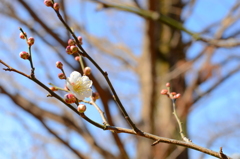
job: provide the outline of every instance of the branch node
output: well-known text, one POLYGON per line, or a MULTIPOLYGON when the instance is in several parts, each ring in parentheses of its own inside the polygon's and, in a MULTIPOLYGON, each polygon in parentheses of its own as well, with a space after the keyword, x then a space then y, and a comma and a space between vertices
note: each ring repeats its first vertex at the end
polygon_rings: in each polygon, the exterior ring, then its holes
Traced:
POLYGON ((157 140, 154 142, 153 142, 151 146, 154 146, 158 144, 158 142, 159 144, 161 140, 159 139, 157 140))
POLYGON ((223 153, 222 148, 222 147, 220 147, 219 155, 221 159, 230 159, 223 153))

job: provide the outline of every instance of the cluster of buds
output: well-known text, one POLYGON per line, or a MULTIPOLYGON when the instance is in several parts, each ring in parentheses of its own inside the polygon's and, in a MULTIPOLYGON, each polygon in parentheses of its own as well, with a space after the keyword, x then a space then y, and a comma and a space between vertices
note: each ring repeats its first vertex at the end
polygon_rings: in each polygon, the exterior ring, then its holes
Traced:
MULTIPOLYGON (((171 99, 177 99, 181 97, 181 94, 174 92, 170 92, 168 88, 168 90, 166 89, 162 89, 161 92, 162 95, 166 95, 171 99)), ((166 83, 166 87, 170 88, 170 83, 166 83)))
POLYGON ((59 5, 58 3, 53 3, 53 1, 51 0, 44 0, 44 4, 48 7, 53 7, 54 10, 59 11, 60 6, 59 5))
POLYGON ((68 104, 71 104, 76 102, 77 100, 75 96, 73 94, 69 93, 68 95, 67 93, 64 97, 64 101, 68 104))
POLYGON ((78 48, 74 45, 76 44, 74 40, 73 39, 69 39, 68 42, 68 46, 66 48, 66 52, 69 54, 73 54, 78 52, 78 48))
POLYGON ((80 113, 84 113, 85 112, 87 108, 86 105, 82 104, 79 104, 77 108, 77 111, 80 113))
MULTIPOLYGON (((27 39, 27 43, 30 47, 31 46, 34 44, 35 40, 33 37, 31 37, 27 39)), ((21 39, 26 39, 27 38, 27 34, 24 32, 25 33, 21 32, 19 36, 21 39)))

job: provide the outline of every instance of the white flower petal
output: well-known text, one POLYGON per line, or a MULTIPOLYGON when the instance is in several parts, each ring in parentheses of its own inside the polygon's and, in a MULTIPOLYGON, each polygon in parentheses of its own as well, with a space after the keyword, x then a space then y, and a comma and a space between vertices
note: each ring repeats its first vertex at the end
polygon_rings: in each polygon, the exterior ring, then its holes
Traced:
POLYGON ((91 96, 92 94, 92 89, 91 91, 90 87, 88 91, 84 91, 84 93, 80 93, 74 94, 79 100, 84 100, 82 99, 87 98, 91 96))
POLYGON ((79 78, 81 78, 81 74, 79 72, 75 71, 73 71, 70 75, 69 81, 72 83, 76 83, 74 82, 78 81, 79 78))
POLYGON ((71 93, 72 92, 79 100, 83 100, 83 99, 91 96, 92 95, 92 91, 90 87, 92 86, 92 81, 86 76, 81 76, 81 74, 79 72, 75 71, 71 73, 69 79, 68 77, 66 81, 66 85, 69 89, 71 93))
POLYGON ((92 85, 92 81, 86 76, 82 76, 83 84, 84 85, 88 86, 86 87, 91 87, 92 85))

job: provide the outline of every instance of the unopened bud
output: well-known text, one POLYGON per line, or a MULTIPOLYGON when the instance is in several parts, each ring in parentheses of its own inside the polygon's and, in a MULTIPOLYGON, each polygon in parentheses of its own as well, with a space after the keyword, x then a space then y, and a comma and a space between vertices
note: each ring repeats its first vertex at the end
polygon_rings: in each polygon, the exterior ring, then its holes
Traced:
POLYGON ((19 56, 23 59, 25 59, 23 60, 29 59, 30 55, 30 54, 24 51, 20 52, 19 56))
POLYGON ((85 67, 84 70, 84 75, 89 76, 91 73, 91 68, 89 67, 85 67))
POLYGON ((87 108, 86 105, 82 104, 79 104, 77 108, 77 111, 80 113, 84 113, 85 112, 87 108))
POLYGON ((174 95, 174 99, 176 99, 181 97, 181 94, 177 93, 179 94, 174 95))
POLYGON ((53 10, 59 11, 60 7, 59 3, 54 3, 53 8, 55 9, 53 10))
POLYGON ((92 99, 94 102, 98 99, 100 98, 99 93, 95 92, 93 92, 92 95, 92 99))
POLYGON ((171 92, 171 96, 172 94, 173 96, 177 94, 176 92, 171 92))
POLYGON ((52 7, 53 5, 53 4, 52 0, 44 0, 44 4, 48 7, 52 7))
POLYGON ((163 95, 167 95, 168 91, 169 90, 163 89, 161 91, 162 96, 163 95))
POLYGON ((78 57, 77 55, 75 58, 76 61, 79 61, 80 59, 79 55, 78 57))
POLYGON ((166 87, 170 87, 170 83, 166 83, 166 87))
POLYGON ((68 95, 67 93, 64 97, 64 101, 68 104, 71 104, 76 102, 76 98, 73 94, 69 93, 68 95))
POLYGON ((59 79, 66 79, 66 77, 63 73, 59 73, 58 75, 59 79))
POLYGON ((21 32, 19 36, 21 39, 26 39, 24 38, 28 35, 24 32, 24 34, 21 32))
POLYGON ((71 46, 67 46, 66 48, 66 52, 69 54, 73 54, 71 50, 71 46))
POLYGON ((71 49, 72 54, 78 52, 78 48, 75 46, 70 46, 70 51, 71 49))
POLYGON ((69 47, 70 46, 74 46, 75 45, 75 41, 73 39, 69 39, 68 42, 69 47))
POLYGON ((82 39, 82 37, 80 36, 78 36, 78 40, 81 46, 83 44, 82 39))
POLYGON ((35 38, 32 37, 28 38, 27 42, 29 46, 33 45, 35 40, 33 39, 35 38))
POLYGON ((57 91, 58 89, 55 87, 50 87, 49 89, 53 91, 57 91))
POLYGON ((59 61, 56 62, 56 67, 60 69, 64 68, 63 67, 63 64, 59 61))

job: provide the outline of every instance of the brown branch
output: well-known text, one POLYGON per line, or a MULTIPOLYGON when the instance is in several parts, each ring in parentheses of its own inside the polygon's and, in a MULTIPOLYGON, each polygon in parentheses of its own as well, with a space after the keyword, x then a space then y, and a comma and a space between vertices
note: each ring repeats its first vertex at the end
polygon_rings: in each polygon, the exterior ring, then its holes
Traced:
MULTIPOLYGON (((43 120, 43 117, 47 116, 48 117, 55 120, 55 119, 59 122, 62 118, 62 120, 65 119, 57 115, 46 111, 36 106, 32 103, 27 103, 25 102, 29 102, 28 101, 18 95, 14 96, 11 95, 7 92, 1 87, 0 86, 1 93, 3 93, 9 96, 16 104, 29 113, 41 122, 44 127, 52 134, 62 143, 67 147, 76 155, 81 158, 88 158, 82 154, 78 151, 72 147, 71 147, 69 143, 60 138, 51 128, 47 126, 43 120), (19 103, 25 103, 25 107, 19 105, 19 103)), ((69 120, 64 120, 67 121, 69 120)))
POLYGON ((0 59, 0 63, 7 67, 8 68, 4 68, 5 71, 12 71, 22 75, 23 76, 27 77, 28 78, 36 83, 50 93, 51 96, 54 97, 63 103, 77 114, 84 118, 84 119, 97 127, 104 129, 105 127, 105 126, 95 122, 90 119, 86 116, 85 117, 84 113, 79 113, 72 105, 65 103, 65 101, 59 96, 54 92, 42 83, 35 77, 29 76, 31 75, 26 75, 26 74, 19 71, 11 67, 1 60, 0 59))
POLYGON ((47 32, 48 33, 57 41, 63 46, 67 45, 66 44, 57 34, 52 31, 53 30, 49 28, 39 17, 26 2, 27 1, 21 0, 17 1, 28 11, 31 16, 35 21, 36 22, 40 24, 47 32))
MULTIPOLYGON (((82 127, 84 127, 82 125, 80 126, 74 123, 73 119, 68 118, 64 115, 59 115, 42 109, 33 103, 27 100, 19 94, 13 95, 12 95, 3 88, 0 86, 1 93, 3 93, 9 96, 15 104, 21 108, 35 117, 41 115, 41 118, 53 120, 66 126, 70 129, 74 130, 82 136, 92 147, 94 149, 101 154, 101 155, 106 157, 107 156, 110 158, 115 158, 111 153, 101 148, 101 146, 97 144, 94 140, 92 135, 90 135, 91 133, 89 132, 87 127, 86 126, 84 130, 82 127)), ((38 118, 37 118, 38 120, 40 119, 38 118)))
MULTIPOLYGON (((35 78, 32 78, 32 77, 21 72, 13 68, 12 68, 1 60, 0 59, 0 63, 1 63, 7 67, 7 69, 3 69, 7 71, 12 71, 22 75, 26 77, 35 82, 49 92, 52 96, 56 98, 66 105, 76 113, 86 120, 87 121, 92 124, 102 129, 105 129, 105 126, 103 125, 97 124, 99 123, 94 122, 90 119, 83 113, 76 112, 78 111, 71 105, 65 103, 61 97, 60 97, 39 81, 35 78)), ((118 135, 114 134, 113 134, 115 141, 120 145, 118 145, 120 150, 123 154, 120 155, 123 156, 127 158, 128 158, 128 156, 120 139, 118 135)), ((103 151, 103 153, 107 154, 106 151, 103 151)))
POLYGON ((119 107, 124 117, 129 124, 136 132, 141 133, 141 132, 136 126, 131 119, 126 111, 119 98, 110 80, 108 77, 108 73, 102 70, 102 69, 88 54, 83 48, 78 40, 78 39, 72 30, 64 20, 59 12, 59 11, 54 10, 56 13, 59 19, 63 24, 66 28, 71 34, 76 42, 76 44, 81 51, 82 51, 83 55, 84 56, 88 58, 91 62, 101 73, 104 77, 108 84, 113 94, 114 98, 114 99, 119 107))
MULTIPOLYGON (((100 86, 99 81, 95 78, 98 78, 92 75, 90 76, 93 81, 95 87, 100 94, 104 94, 105 95, 101 97, 101 101, 104 107, 104 109, 110 125, 115 125, 111 115, 110 112, 108 104, 112 99, 111 93, 110 93, 109 89, 104 88, 100 86)), ((53 32, 53 30, 48 27, 44 21, 43 23, 43 19, 40 18, 29 5, 29 4, 22 0, 18 2, 21 3, 26 10, 31 16, 35 21, 37 23, 47 32, 61 45, 64 47, 66 46, 66 42, 61 39, 58 35, 53 32)), ((7 12, 2 13, 12 18, 14 18, 19 21, 26 26, 32 31, 38 35, 47 45, 51 46, 53 42, 50 42, 48 38, 44 38, 43 36, 39 34, 39 32, 35 30, 35 27, 31 26, 24 20, 19 17, 19 14, 15 14, 15 10, 17 10, 11 7, 13 6, 5 4, 8 7, 7 12)), ((127 153, 122 142, 117 133, 111 133, 120 151, 120 156, 123 156, 120 158, 129 158, 127 153)), ((78 68, 80 67, 75 67, 69 62, 66 59, 61 53, 60 55, 60 51, 54 47, 53 48, 57 53, 60 57, 63 62, 67 64, 74 70, 79 70, 81 73, 81 69, 78 68)))
POLYGON ((47 125, 41 118, 42 117, 35 117, 38 118, 41 123, 48 131, 50 133, 55 137, 64 145, 70 149, 75 154, 80 158, 84 159, 88 159, 90 158, 86 156, 81 153, 80 152, 80 151, 75 149, 71 146, 70 145, 69 143, 65 141, 55 132, 48 126, 47 125))
MULTIPOLYGON (((240 124, 236 124, 235 126, 235 124, 231 126, 223 129, 222 131, 218 131, 218 132, 212 135, 209 135, 209 139, 211 140, 208 140, 206 144, 206 148, 210 148, 216 140, 220 138, 221 137, 223 137, 229 135, 238 129, 235 129, 240 127, 240 124)), ((203 159, 205 154, 202 154, 199 158, 199 159, 203 159)))
POLYGON ((143 132, 139 133, 132 129, 128 129, 112 126, 104 126, 92 121, 92 120, 87 117, 84 113, 78 113, 77 110, 70 105, 65 103, 58 95, 53 92, 47 87, 35 78, 33 79, 29 76, 9 66, 1 60, 0 59, 0 63, 1 63, 7 67, 6 71, 12 71, 22 75, 26 77, 35 82, 50 93, 53 96, 62 102, 79 115, 84 119, 95 126, 104 130, 112 130, 115 132, 120 133, 124 133, 133 134, 139 136, 141 136, 147 138, 152 139, 159 142, 177 145, 193 149, 219 158, 221 157, 219 153, 213 151, 206 148, 201 147, 192 143, 186 142, 184 142, 177 140, 161 137, 149 133, 143 132))
POLYGON ((138 134, 133 131, 134 130, 128 129, 117 127, 111 126, 107 126, 106 130, 114 130, 115 132, 122 133, 126 133, 135 135, 140 136, 154 140, 158 141, 162 143, 166 143, 175 145, 182 146, 184 147, 193 149, 207 154, 215 157, 220 158, 220 157, 219 153, 203 147, 196 145, 193 143, 185 142, 178 140, 172 139, 161 137, 151 134, 144 132, 142 134, 138 134))
POLYGON ((233 75, 234 74, 238 72, 239 70, 240 72, 240 64, 239 66, 229 72, 227 72, 229 73, 220 79, 212 86, 206 91, 200 94, 195 98, 193 102, 195 103, 204 96, 211 92, 213 90, 223 82, 233 75))
POLYGON ((142 8, 140 5, 139 1, 137 0, 133 0, 133 1, 136 5, 137 7, 142 8))
POLYGON ((146 19, 154 21, 158 21, 176 29, 183 31, 190 35, 193 39, 202 41, 207 43, 216 47, 234 47, 240 45, 240 40, 235 39, 231 38, 222 40, 216 39, 211 39, 203 37, 198 33, 195 33, 186 28, 185 27, 183 24, 169 17, 154 11, 146 10, 134 7, 132 7, 125 5, 121 5, 109 3, 103 1, 97 0, 89 0, 91 1, 102 4, 104 7, 108 8, 112 8, 123 11, 136 14, 146 19))

